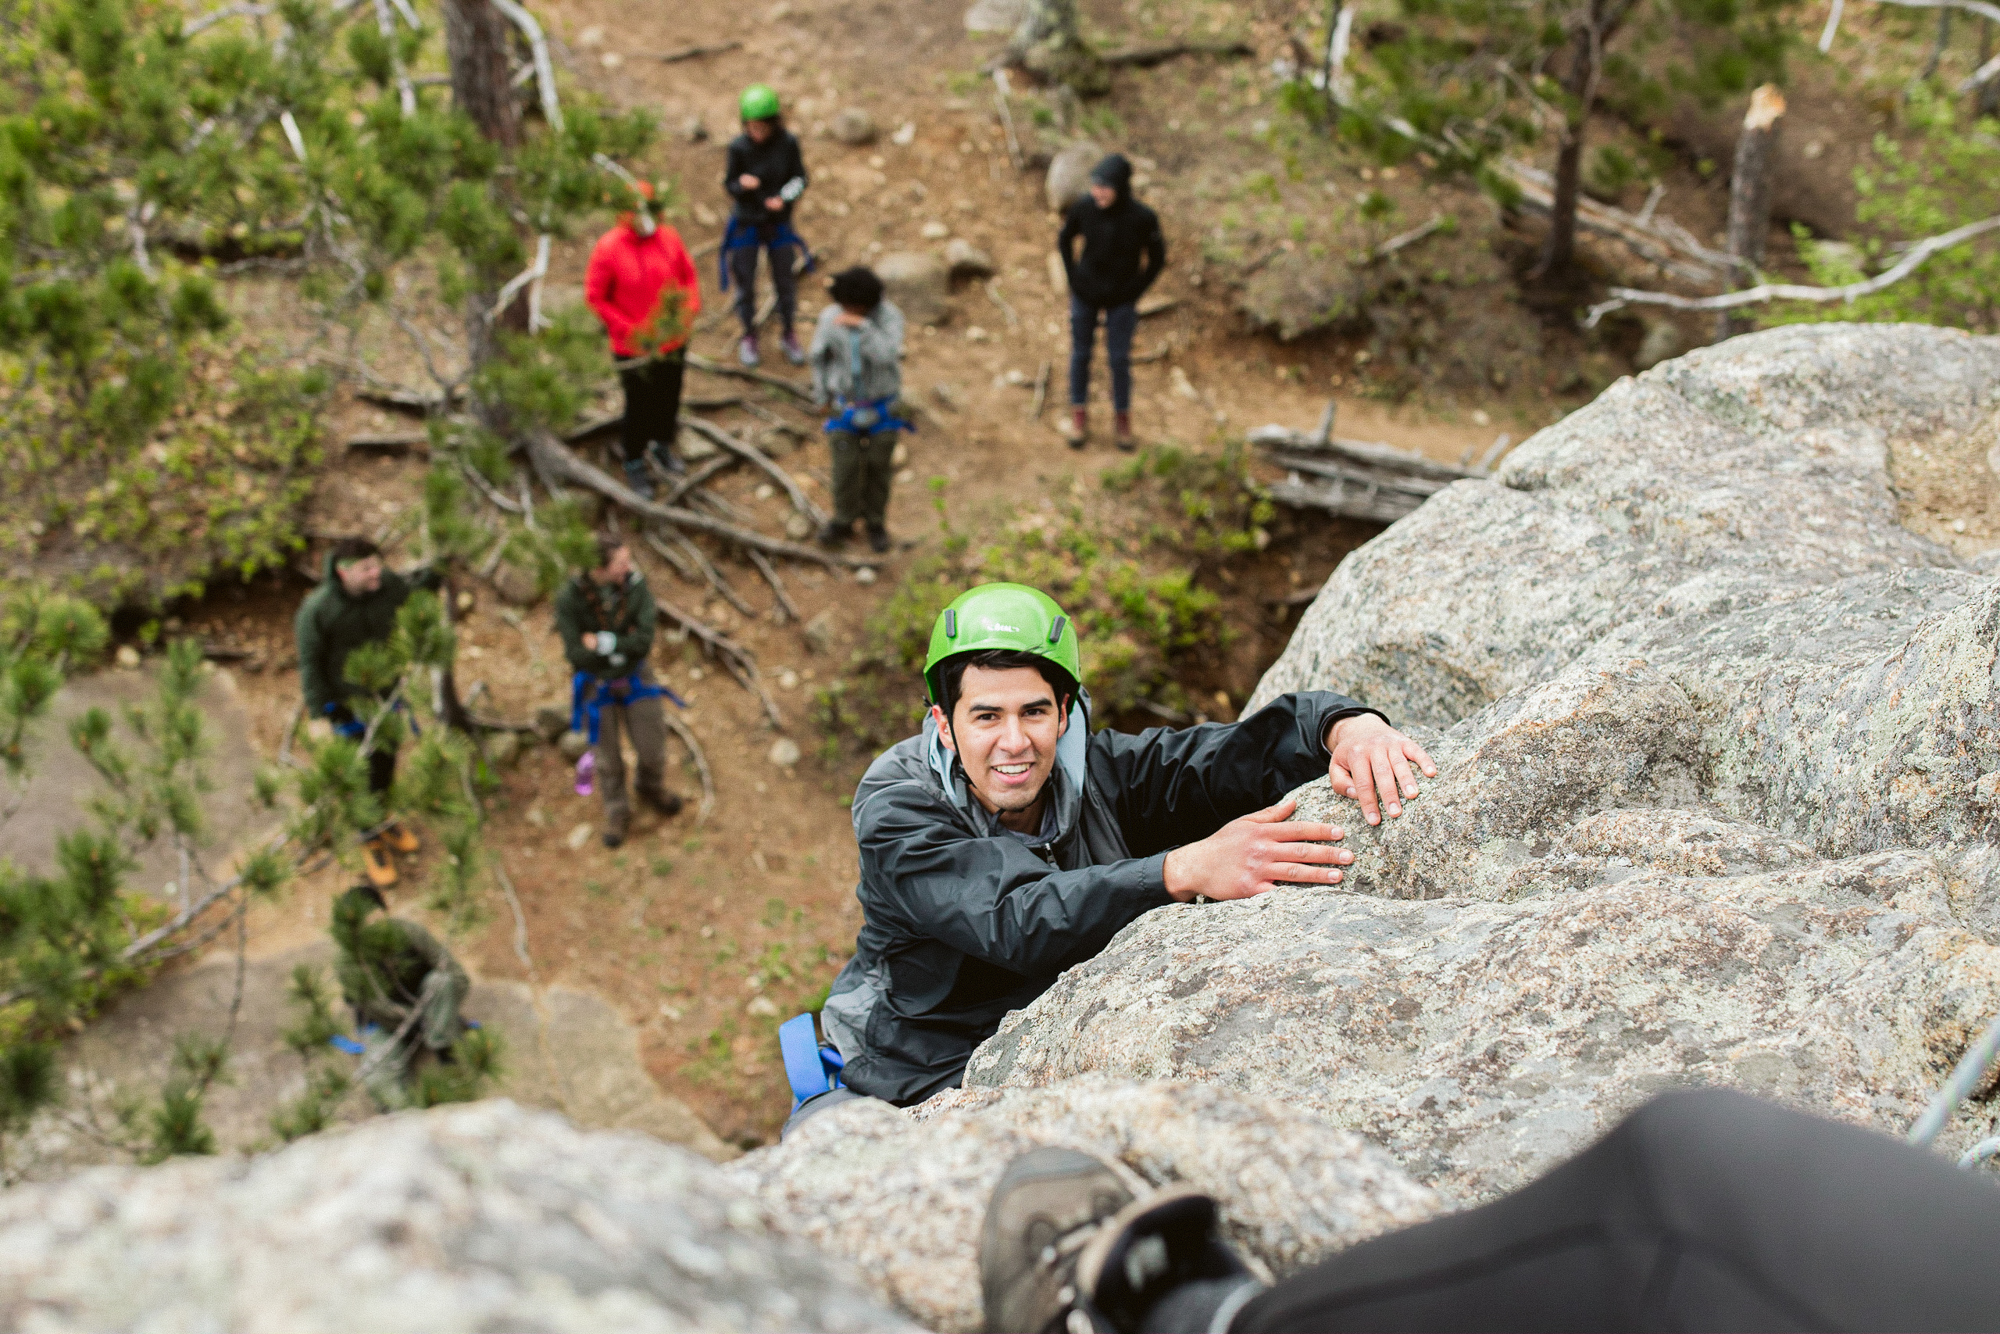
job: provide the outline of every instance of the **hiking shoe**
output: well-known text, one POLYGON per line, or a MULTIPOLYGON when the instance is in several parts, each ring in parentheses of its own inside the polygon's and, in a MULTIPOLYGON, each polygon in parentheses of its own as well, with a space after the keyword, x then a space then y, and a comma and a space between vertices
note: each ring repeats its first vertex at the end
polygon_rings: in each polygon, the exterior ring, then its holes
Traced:
POLYGON ((787 332, 782 336, 781 343, 782 351, 787 362, 794 366, 801 366, 805 364, 806 355, 792 332, 787 332))
POLYGON ((366 841, 363 845, 364 870, 369 883, 379 890, 385 890, 398 884, 399 875, 388 846, 379 838, 366 841))
POLYGON ((1183 1307, 1206 1307, 1208 1328, 1226 1328, 1233 1315, 1263 1287, 1220 1238, 1217 1207, 1213 1198, 1188 1188, 1166 1189, 1129 1204, 1091 1233, 1080 1249, 1072 1279, 1074 1298, 1064 1320, 1072 1330, 1088 1319, 1091 1327, 1135 1334, 1168 1294, 1177 1292, 1183 1307))
POLYGON ((1073 449, 1082 449, 1087 439, 1087 414, 1084 408, 1078 407, 1072 409, 1069 419, 1058 427, 1059 432, 1073 449))
POLYGON ((399 821, 393 821, 381 830, 378 838, 396 853, 411 854, 419 851, 422 845, 417 835, 406 825, 399 821))
POLYGON ((1130 452, 1137 448, 1131 425, 1131 416, 1129 412, 1117 412, 1114 419, 1114 441, 1116 448, 1122 451, 1130 452))
POLYGON ((891 539, 884 525, 872 524, 867 526, 868 543, 871 550, 877 553, 887 553, 891 547, 891 539))
POLYGON ((1008 1165, 989 1202, 982 1227, 980 1270, 986 1329, 993 1331, 1042 1331, 1062 1328, 1063 1318, 1078 1306, 1077 1265, 1080 1254, 1104 1223, 1132 1203, 1131 1193, 1110 1166, 1073 1149, 1045 1146, 1021 1155, 1008 1165))
POLYGON ((671 790, 663 787, 642 788, 639 793, 640 799, 651 808, 664 816, 670 817, 679 813, 684 805, 683 799, 671 790))
POLYGON ((648 456, 654 464, 671 477, 684 476, 687 470, 685 463, 665 444, 658 442, 650 442, 648 456))
POLYGON ((625 841, 630 826, 630 814, 628 809, 615 812, 607 812, 605 828, 601 836, 601 841, 606 848, 614 849, 620 847, 625 841))
POLYGON ((654 482, 644 459, 626 460, 623 467, 627 486, 642 498, 650 501, 655 493, 654 482))
POLYGON ((817 539, 822 546, 837 547, 844 545, 851 534, 851 522, 844 524, 830 519, 822 527, 817 535, 817 539))
POLYGON ((739 361, 745 367, 754 368, 762 364, 756 337, 746 335, 739 340, 737 352, 739 361))

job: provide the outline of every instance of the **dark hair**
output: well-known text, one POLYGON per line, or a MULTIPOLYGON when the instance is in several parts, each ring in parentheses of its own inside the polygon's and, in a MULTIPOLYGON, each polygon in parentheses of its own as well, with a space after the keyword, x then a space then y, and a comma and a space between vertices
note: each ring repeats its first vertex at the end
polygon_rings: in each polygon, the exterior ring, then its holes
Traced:
POLYGON ((379 556, 380 550, 376 543, 363 537, 351 536, 337 540, 331 551, 331 560, 336 566, 379 556))
POLYGON ((341 897, 357 905, 357 910, 363 915, 375 909, 386 910, 388 905, 380 889, 372 884, 363 882, 350 887, 341 897), (358 907, 362 904, 372 905, 369 907, 358 907))
POLYGON ((593 563, 590 567, 592 571, 604 569, 610 563, 620 549, 625 548, 628 544, 626 538, 613 534, 600 534, 595 537, 591 548, 593 563))
POLYGON ((1076 698, 1077 684, 1062 667, 1040 655, 1020 650, 992 649, 961 654, 946 660, 942 665, 940 681, 942 696, 939 702, 948 721, 954 712, 965 670, 971 666, 998 671, 1026 668, 1037 671, 1055 694, 1058 704, 1076 698))
MULTIPOLYGON (((787 129, 783 113, 781 111, 771 116, 754 119, 769 125, 775 133, 782 134, 787 129)), ((744 120, 743 124, 747 125, 754 122, 750 120, 744 120)))
POLYGON ((864 266, 855 266, 834 275, 829 284, 829 290, 833 301, 844 307, 872 312, 880 303, 884 294, 884 283, 872 270, 864 266))

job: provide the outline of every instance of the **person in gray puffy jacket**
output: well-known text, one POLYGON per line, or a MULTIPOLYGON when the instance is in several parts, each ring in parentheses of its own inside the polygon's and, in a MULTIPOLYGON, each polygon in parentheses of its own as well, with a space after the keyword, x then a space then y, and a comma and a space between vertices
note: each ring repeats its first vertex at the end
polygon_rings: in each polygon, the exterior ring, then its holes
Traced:
POLYGON ((864 522, 872 550, 885 553, 891 545, 885 523, 898 433, 913 426, 898 416, 905 323, 900 310, 884 296, 883 282, 867 267, 854 267, 837 274, 829 284, 833 303, 821 312, 807 356, 816 401, 835 413, 825 426, 832 455, 834 516, 820 532, 821 543, 835 547, 847 539, 857 518, 864 522))

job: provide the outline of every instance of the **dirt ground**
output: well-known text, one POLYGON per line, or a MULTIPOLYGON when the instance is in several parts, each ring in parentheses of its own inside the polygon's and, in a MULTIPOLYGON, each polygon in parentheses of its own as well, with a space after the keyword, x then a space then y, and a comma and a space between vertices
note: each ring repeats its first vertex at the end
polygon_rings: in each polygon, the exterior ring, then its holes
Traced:
MULTIPOLYGON (((598 801, 573 793, 571 766, 547 746, 526 749, 491 805, 488 852, 518 889, 525 965, 512 908, 492 893, 484 924, 454 945, 479 978, 602 997, 636 1033, 644 1068, 726 1140, 745 1147, 771 1137, 788 1106, 774 1028, 820 995, 848 954, 858 922, 855 852, 846 805, 858 767, 817 761, 808 712, 812 692, 839 672, 902 568, 936 541, 926 484, 940 478, 955 521, 978 524, 1067 491, 1119 458, 1101 441, 1077 455, 1052 430, 1066 350, 1065 307, 1047 276, 1053 231, 1039 171, 1015 172, 984 81, 967 81, 994 45, 964 33, 962 0, 853 5, 797 0, 749 13, 713 0, 659 9, 609 0, 553 0, 538 7, 574 80, 616 104, 654 109, 665 131, 658 165, 678 177, 689 202, 681 228, 698 257, 707 312, 720 314, 713 253, 726 203, 718 185, 737 89, 755 80, 773 81, 792 109, 814 178, 797 219, 826 273, 889 250, 941 248, 939 229, 987 249, 999 267, 993 284, 960 286, 943 326, 912 331, 905 387, 927 410, 891 509, 891 527, 907 544, 872 583, 814 567, 786 566, 783 576, 807 619, 831 612, 833 632, 823 654, 772 614, 772 594, 748 567, 711 550, 757 615, 743 617, 638 549, 652 585, 753 649, 804 760, 781 766, 757 701, 686 643, 663 643, 655 662, 713 763, 719 801, 712 818, 638 816, 632 839, 615 853, 600 846, 598 801), (846 105, 869 107, 883 136, 866 147, 843 147, 813 130, 846 105), (741 48, 708 58, 664 65, 648 54, 733 39, 741 48), (1030 419, 1031 383, 1051 364, 1051 408, 1030 419), (712 137, 692 142, 684 129, 697 116, 712 137)), ((1245 329, 1222 273, 1203 259, 1203 205, 1155 166, 1171 261, 1159 290, 1178 304, 1141 324, 1135 413, 1142 438, 1206 449, 1265 421, 1309 428, 1333 395, 1342 436, 1383 441, 1453 462, 1487 450, 1502 432, 1518 440, 1574 403, 1543 382, 1515 383, 1445 409, 1394 406, 1373 395, 1354 343, 1323 337, 1285 345, 1245 329)), ((1157 164, 1253 153, 1245 133, 1268 114, 1260 65, 1189 61, 1154 72, 1121 73, 1096 137, 1157 164), (1184 125, 1175 107, 1187 100, 1209 109, 1184 125)), ((258 755, 275 757, 298 704, 290 621, 306 582, 276 576, 249 587, 219 589, 168 626, 245 655, 235 668, 245 732, 258 755)), ((473 582, 474 605, 460 617, 459 687, 491 692, 482 708, 513 718, 566 699, 567 678, 547 605, 516 611, 473 582)), ((317 536, 380 530, 418 500, 423 461, 334 450, 306 527, 317 536)), ((748 395, 766 416, 728 407, 707 415, 778 450, 804 437, 782 460, 824 503, 829 477, 815 422, 787 400, 726 379, 690 374, 692 396, 748 395), (769 429, 776 413, 798 436, 769 429)), ((310 878, 253 923, 260 955, 303 946, 322 936, 328 902, 352 875, 335 867, 310 878)), ((781 529, 786 503, 740 469, 714 486, 767 532, 781 529)), ((1239 703, 1284 637, 1279 627, 1230 658, 1222 685, 1239 703)), ((552 303, 578 300, 589 236, 558 246, 547 294, 552 303)), ((1288 588, 1309 590, 1365 529, 1313 548, 1288 575, 1288 588)), ((408 428, 391 415, 357 404, 344 409, 331 433, 408 428)), ((1139 31, 1139 7, 1097 3, 1085 8, 1101 32, 1139 31)), ((396 909, 419 914, 429 852, 408 859, 396 909)), ((705 318, 694 349, 720 360, 733 355, 733 328, 705 318)), ((244 284, 238 307, 266 305, 269 289, 244 284)), ((809 280, 801 322, 821 304, 809 280)), ((1198 32, 1205 5, 1181 6, 1198 32)))

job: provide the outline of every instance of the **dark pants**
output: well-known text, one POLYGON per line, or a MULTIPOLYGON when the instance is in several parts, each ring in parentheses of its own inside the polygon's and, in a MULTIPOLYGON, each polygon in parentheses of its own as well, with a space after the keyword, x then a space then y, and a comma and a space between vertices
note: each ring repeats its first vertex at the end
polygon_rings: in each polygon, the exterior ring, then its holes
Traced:
POLYGON ((396 750, 392 748, 379 748, 369 752, 367 759, 369 771, 368 790, 374 794, 385 793, 392 787, 396 768, 396 750))
MULTIPOLYGON (((1236 1334, 1299 1331, 1971 1330, 2000 1328, 2000 1270, 1991 1251, 2000 1231, 2000 1184, 1880 1134, 1789 1111, 1725 1089, 1671 1093, 1652 1101, 1586 1152, 1499 1201, 1360 1244, 1254 1298, 1229 1325, 1236 1334)), ((1153 1314, 1177 1320, 1170 1296, 1153 1314)))
POLYGON ((1070 314, 1072 345, 1069 369, 1069 393, 1071 407, 1083 407, 1087 402, 1091 355, 1099 316, 1103 316, 1107 357, 1109 363, 1114 410, 1121 413, 1131 411, 1131 350, 1138 322, 1136 303, 1107 308, 1094 307, 1071 295, 1070 314))
MULTIPOLYGON (((736 311, 745 336, 754 336, 756 315, 755 284, 759 251, 768 248, 760 244, 743 246, 730 252, 729 261, 732 281, 736 291, 736 311)), ((797 247, 788 244, 768 246, 770 272, 777 298, 777 313, 783 333, 793 333, 797 304, 797 276, 794 269, 798 259, 797 247)))
POLYGON ((834 522, 845 525, 862 518, 871 530, 884 527, 891 489, 894 452, 900 433, 887 429, 869 436, 850 432, 831 432, 828 436, 832 458, 834 522))
POLYGON ((650 446, 656 444, 662 453, 670 452, 676 439, 685 368, 685 352, 680 350, 661 357, 652 358, 618 371, 624 395, 624 412, 620 435, 623 457, 628 462, 643 460, 650 446))

